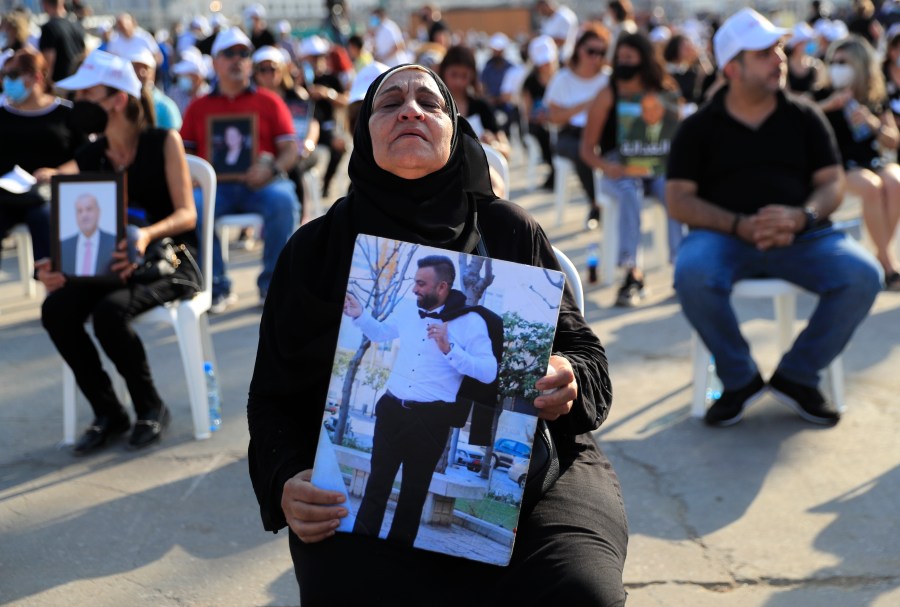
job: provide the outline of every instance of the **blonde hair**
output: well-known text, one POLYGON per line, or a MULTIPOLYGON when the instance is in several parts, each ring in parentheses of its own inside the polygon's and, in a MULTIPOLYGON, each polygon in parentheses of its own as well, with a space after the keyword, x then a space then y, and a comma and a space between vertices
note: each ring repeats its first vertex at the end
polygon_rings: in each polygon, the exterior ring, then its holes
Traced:
POLYGON ((826 55, 826 63, 831 64, 835 53, 840 52, 846 55, 848 64, 853 68, 855 76, 852 87, 854 98, 861 103, 870 104, 878 104, 883 102, 887 96, 884 78, 874 50, 870 43, 863 37, 856 35, 851 35, 846 38, 836 41, 829 46, 826 55))

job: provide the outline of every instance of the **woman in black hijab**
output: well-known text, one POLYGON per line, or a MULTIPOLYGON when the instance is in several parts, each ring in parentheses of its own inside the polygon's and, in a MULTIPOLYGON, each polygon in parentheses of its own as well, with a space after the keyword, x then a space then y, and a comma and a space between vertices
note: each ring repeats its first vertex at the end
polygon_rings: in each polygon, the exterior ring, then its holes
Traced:
POLYGON ((624 605, 622 574, 627 544, 627 524, 617 477, 590 434, 606 419, 612 397, 604 349, 577 309, 570 289, 564 295, 550 363, 558 373, 540 380, 537 389, 559 389, 536 400, 558 449, 561 474, 549 489, 537 482, 526 485, 511 563, 506 568, 405 547, 380 539, 332 531, 345 511, 337 493, 316 488, 309 482, 328 390, 355 238, 362 233, 474 254, 480 242, 492 258, 558 269, 552 246, 538 224, 522 208, 493 196, 484 152, 470 127, 458 114, 448 89, 432 71, 408 64, 387 71, 370 85, 358 121, 349 169, 351 187, 348 196, 336 202, 326 215, 301 227, 285 246, 275 271, 261 322, 259 347, 248 402, 250 472, 265 528, 274 531, 290 526, 290 547, 303 605, 388 603, 392 605, 491 605, 502 601, 517 605, 624 605))

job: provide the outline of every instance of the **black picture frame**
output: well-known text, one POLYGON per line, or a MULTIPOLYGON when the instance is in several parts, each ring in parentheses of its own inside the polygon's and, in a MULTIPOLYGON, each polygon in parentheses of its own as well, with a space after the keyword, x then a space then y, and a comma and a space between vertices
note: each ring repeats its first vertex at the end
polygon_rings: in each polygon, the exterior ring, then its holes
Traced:
POLYGON ((207 120, 207 147, 210 163, 213 167, 219 181, 241 181, 258 156, 258 122, 256 114, 222 114, 209 116, 207 120))
POLYGON ((126 234, 127 209, 126 178, 125 173, 82 173, 73 175, 56 175, 51 178, 51 250, 52 268, 65 274, 68 281, 90 283, 112 283, 120 281, 118 275, 109 268, 112 263, 111 253, 126 234), (92 255, 96 260, 92 269, 87 268, 82 255, 82 268, 77 268, 79 236, 83 238, 84 228, 90 229, 92 220, 90 208, 94 204, 99 213, 93 219, 93 228, 100 233, 96 251, 92 255), (80 218, 79 211, 84 211, 80 218))

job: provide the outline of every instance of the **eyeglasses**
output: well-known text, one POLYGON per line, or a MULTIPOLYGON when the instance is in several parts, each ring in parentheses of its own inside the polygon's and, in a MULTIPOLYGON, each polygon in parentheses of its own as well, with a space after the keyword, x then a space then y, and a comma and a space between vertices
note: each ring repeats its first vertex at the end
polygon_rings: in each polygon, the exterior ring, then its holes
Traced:
POLYGON ((219 52, 220 55, 228 59, 232 59, 236 56, 242 59, 250 58, 250 53, 249 49, 244 48, 240 49, 232 48, 228 48, 219 52))
POLYGON ((264 66, 262 67, 257 67, 256 70, 257 73, 269 74, 273 74, 278 71, 275 67, 271 66, 264 66))
POLYGON ((593 48, 587 47, 583 49, 588 55, 596 57, 601 57, 607 54, 607 48, 593 48))

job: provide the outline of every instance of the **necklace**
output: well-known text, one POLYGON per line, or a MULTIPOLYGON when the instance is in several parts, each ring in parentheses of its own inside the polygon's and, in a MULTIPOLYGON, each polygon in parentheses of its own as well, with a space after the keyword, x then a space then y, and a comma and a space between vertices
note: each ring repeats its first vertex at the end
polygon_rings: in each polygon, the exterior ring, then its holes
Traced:
POLYGON ((118 172, 123 172, 133 161, 136 154, 136 148, 129 148, 124 151, 117 151, 110 147, 107 150, 107 156, 114 168, 118 172))

